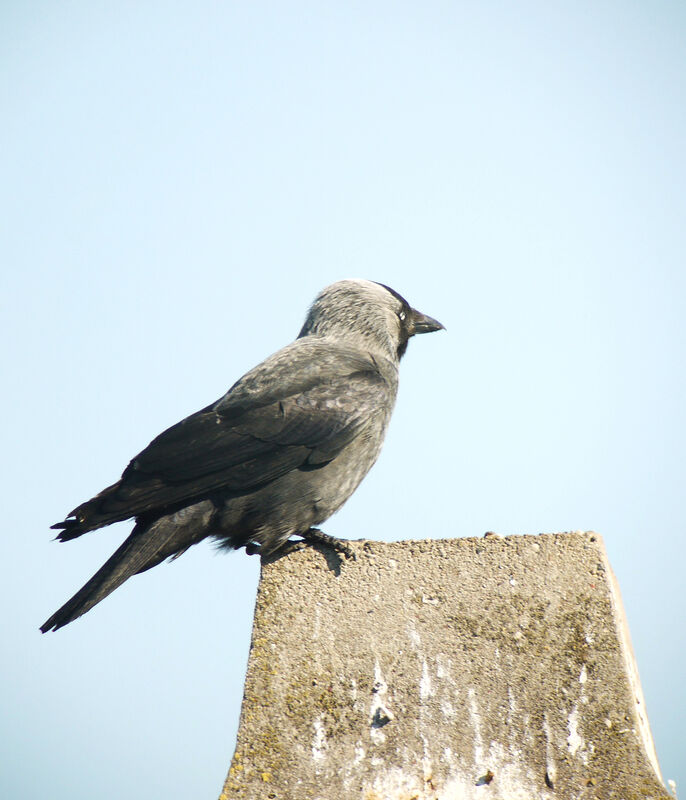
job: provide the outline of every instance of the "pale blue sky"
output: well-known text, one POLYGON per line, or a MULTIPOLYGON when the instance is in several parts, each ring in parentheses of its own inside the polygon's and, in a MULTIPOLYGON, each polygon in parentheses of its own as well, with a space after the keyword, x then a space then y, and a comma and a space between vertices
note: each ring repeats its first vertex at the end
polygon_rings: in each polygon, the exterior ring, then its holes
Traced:
POLYGON ((198 546, 177 561, 133 579, 85 617, 58 633, 41 637, 37 627, 93 573, 127 534, 123 524, 66 545, 52 543, 48 525, 118 477, 129 459, 162 429, 220 396, 244 371, 297 335, 309 301, 323 285, 344 277, 365 277, 389 284, 448 327, 447 333, 412 341, 402 368, 399 401, 382 458, 354 497, 324 528, 333 535, 386 539, 594 529, 603 535, 622 589, 663 774, 686 786, 683 745, 685 629, 684 534, 686 207, 686 5, 674 2, 322 2, 4 2, 0 10, 0 196, 4 363, 4 537, 0 795, 23 800, 216 797, 233 751, 258 571, 258 560, 198 546))

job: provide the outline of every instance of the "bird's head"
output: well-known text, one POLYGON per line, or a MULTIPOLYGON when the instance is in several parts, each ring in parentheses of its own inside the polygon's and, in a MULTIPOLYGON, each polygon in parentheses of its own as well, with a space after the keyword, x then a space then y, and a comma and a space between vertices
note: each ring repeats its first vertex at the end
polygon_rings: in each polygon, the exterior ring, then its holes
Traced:
POLYGON ((373 351, 380 350, 393 360, 399 360, 405 352, 410 337, 416 334, 436 331, 445 328, 440 322, 412 308, 402 296, 388 286, 363 279, 349 279, 332 284, 321 291, 310 308, 308 315, 299 336, 330 336, 366 347, 373 351))

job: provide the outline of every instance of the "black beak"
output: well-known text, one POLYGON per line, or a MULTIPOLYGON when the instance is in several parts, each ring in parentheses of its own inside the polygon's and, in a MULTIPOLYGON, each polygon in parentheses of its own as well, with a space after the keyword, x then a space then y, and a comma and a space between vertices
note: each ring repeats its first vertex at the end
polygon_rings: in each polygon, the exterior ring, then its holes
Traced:
POLYGON ((411 309, 410 331, 410 335, 432 332, 439 330, 445 330, 445 327, 435 319, 429 316, 423 314, 415 309, 411 309))

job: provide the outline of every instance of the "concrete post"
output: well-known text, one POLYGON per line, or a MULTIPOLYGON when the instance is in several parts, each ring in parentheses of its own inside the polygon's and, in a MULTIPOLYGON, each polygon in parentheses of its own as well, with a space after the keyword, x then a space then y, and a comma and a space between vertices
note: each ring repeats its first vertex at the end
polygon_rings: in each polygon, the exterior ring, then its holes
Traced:
POLYGON ((599 535, 580 533, 397 542, 353 542, 356 559, 343 562, 327 549, 302 548, 263 565, 237 745, 221 799, 334 800, 520 800, 670 798, 661 779, 619 592, 599 535))

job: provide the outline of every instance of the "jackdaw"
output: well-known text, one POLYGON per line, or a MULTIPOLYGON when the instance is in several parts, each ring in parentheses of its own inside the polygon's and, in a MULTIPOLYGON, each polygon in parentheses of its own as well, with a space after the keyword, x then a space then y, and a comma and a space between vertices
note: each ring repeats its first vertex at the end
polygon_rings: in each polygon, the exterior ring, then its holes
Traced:
POLYGON ((325 541, 345 551, 345 545, 315 528, 345 504, 378 457, 394 405, 398 383, 398 365, 411 336, 444 328, 438 321, 411 308, 405 299, 388 286, 364 280, 342 280, 324 289, 314 300, 298 338, 262 362, 236 382, 222 398, 163 432, 129 463, 120 480, 73 510, 64 521, 53 526, 62 542, 116 522, 135 517, 133 532, 98 572, 62 607, 41 626, 42 632, 59 629, 88 611, 130 577, 178 555, 209 536, 230 550, 245 547, 248 552, 273 553, 294 535, 310 542, 325 541))

